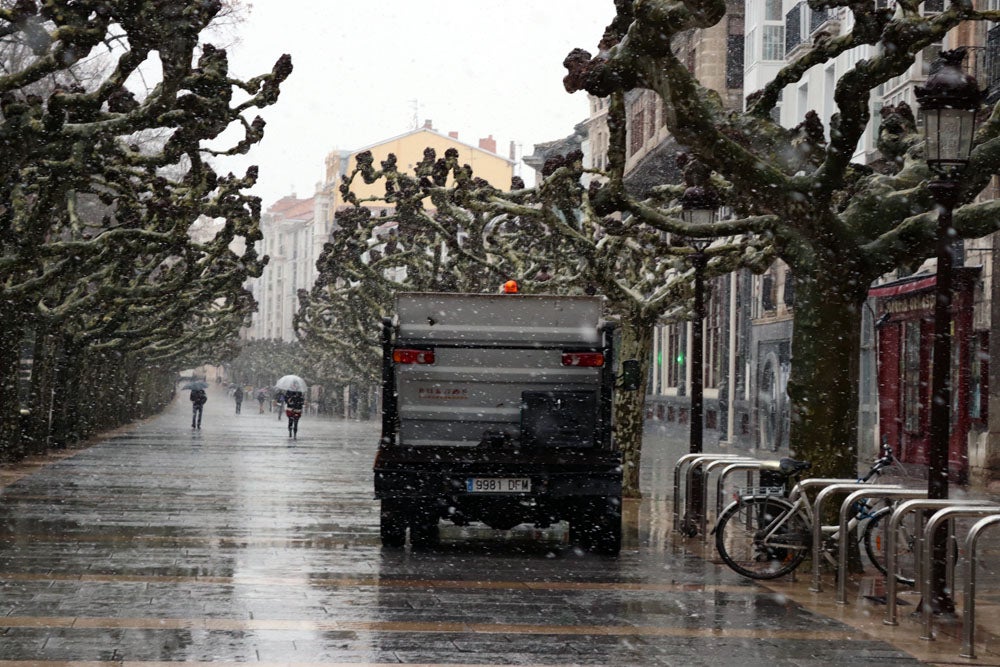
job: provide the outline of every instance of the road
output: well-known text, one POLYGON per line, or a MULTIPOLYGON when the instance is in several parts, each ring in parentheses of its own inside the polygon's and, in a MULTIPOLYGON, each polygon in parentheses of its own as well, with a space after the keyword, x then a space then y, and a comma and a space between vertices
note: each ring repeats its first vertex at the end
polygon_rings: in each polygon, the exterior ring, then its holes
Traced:
POLYGON ((212 386, 201 430, 191 428, 186 392, 161 417, 108 435, 92 446, 26 470, 0 493, 0 665, 151 665, 174 661, 284 665, 338 664, 595 665, 725 665, 772 667, 852 664, 921 665, 902 650, 793 601, 790 597, 746 580, 669 538, 668 482, 676 454, 653 436, 647 452, 646 499, 627 504, 625 548, 618 558, 594 556, 571 548, 561 527, 540 531, 526 527, 507 533, 468 528, 442 528, 442 547, 426 552, 382 550, 378 540, 378 505, 372 498, 371 468, 378 424, 304 416, 296 441, 274 413, 257 414, 256 402, 245 402, 240 416, 223 392, 212 386))

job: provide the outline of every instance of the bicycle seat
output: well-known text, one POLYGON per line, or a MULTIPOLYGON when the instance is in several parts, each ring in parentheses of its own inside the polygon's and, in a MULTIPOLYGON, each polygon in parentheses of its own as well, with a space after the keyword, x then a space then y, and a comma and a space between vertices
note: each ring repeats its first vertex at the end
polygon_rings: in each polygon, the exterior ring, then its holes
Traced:
POLYGON ((779 469, 781 473, 790 476, 802 472, 811 468, 811 462, 807 461, 796 460, 791 458, 786 457, 779 460, 779 469))
POLYGON ((762 466, 763 469, 779 473, 785 477, 789 477, 811 468, 811 462, 807 461, 801 461, 786 457, 784 457, 775 462, 765 462, 762 466))

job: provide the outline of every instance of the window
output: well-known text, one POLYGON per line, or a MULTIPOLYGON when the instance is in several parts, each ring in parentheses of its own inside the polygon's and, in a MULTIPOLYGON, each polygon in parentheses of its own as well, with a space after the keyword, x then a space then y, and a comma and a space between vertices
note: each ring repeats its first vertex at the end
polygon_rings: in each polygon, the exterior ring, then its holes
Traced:
POLYGON ((775 282, 774 277, 770 272, 761 277, 761 308, 764 313, 775 311, 775 282))
POLYGON ((970 391, 969 398, 969 416, 975 422, 982 424, 987 424, 989 390, 988 386, 989 364, 989 332, 981 331, 974 335, 970 349, 969 378, 970 391))
POLYGON ((763 49, 762 60, 778 61, 783 60, 784 54, 784 46, 783 42, 784 38, 784 30, 782 25, 767 25, 763 26, 763 49))
POLYGON ((902 354, 900 356, 902 385, 902 410, 904 430, 909 433, 921 433, 921 363, 921 333, 919 321, 907 321, 904 325, 902 354))
MULTIPOLYGON (((704 356, 704 388, 709 389, 718 388, 722 358, 720 349, 722 338, 723 300, 714 296, 709 296, 706 311, 706 319, 704 325, 704 341, 705 345, 704 356)), ((712 294, 719 294, 719 290, 712 290, 712 294)))
POLYGON ((743 22, 741 18, 731 17, 728 23, 726 74, 726 88, 742 88, 743 84, 744 54, 744 47, 743 22))
POLYGON ((782 0, 766 0, 765 9, 765 20, 770 21, 782 21, 782 0))
POLYGON ((639 151, 642 147, 644 138, 645 118, 644 110, 641 103, 633 106, 633 111, 631 126, 629 129, 629 155, 633 155, 639 151))
POLYGON ((667 387, 676 387, 680 386, 681 380, 681 371, 683 363, 683 358, 680 346, 680 333, 678 324, 669 324, 667 328, 666 361, 667 367, 667 387))
POLYGON ((746 34, 744 56, 744 67, 754 62, 759 58, 755 50, 756 46, 755 44, 756 28, 753 28, 746 34))
POLYGON ((794 279, 790 271, 786 271, 784 278, 783 302, 786 307, 793 307, 795 299, 794 279))

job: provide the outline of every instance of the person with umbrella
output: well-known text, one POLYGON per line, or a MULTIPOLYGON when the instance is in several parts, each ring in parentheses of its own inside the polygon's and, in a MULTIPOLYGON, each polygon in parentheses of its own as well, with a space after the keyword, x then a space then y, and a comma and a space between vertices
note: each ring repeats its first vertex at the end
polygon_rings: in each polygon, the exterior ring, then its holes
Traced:
POLYGON ((297 439, 298 424, 304 405, 304 395, 307 388, 305 383, 300 377, 293 375, 286 375, 279 379, 275 386, 279 390, 284 392, 285 412, 288 419, 289 438, 297 439))
POLYGON ((204 404, 208 401, 206 391, 208 383, 202 380, 194 380, 184 387, 184 389, 190 390, 190 400, 192 404, 192 429, 200 429, 201 425, 204 404))

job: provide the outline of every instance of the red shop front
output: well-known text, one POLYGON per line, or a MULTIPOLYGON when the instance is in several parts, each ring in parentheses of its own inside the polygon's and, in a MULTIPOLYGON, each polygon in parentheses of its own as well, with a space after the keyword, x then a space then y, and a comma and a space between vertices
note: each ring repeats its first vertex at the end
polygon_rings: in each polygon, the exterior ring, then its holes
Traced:
MULTIPOLYGON (((869 296, 876 299, 876 325, 880 430, 904 463, 927 465, 930 441, 931 372, 934 322, 933 315, 936 275, 920 274, 869 289, 869 296)), ((952 339, 949 462, 950 479, 963 484, 968 480, 968 437, 973 420, 980 417, 981 384, 987 375, 984 371, 983 343, 973 330, 974 293, 980 270, 974 267, 961 267, 954 271, 951 327, 952 339)))

